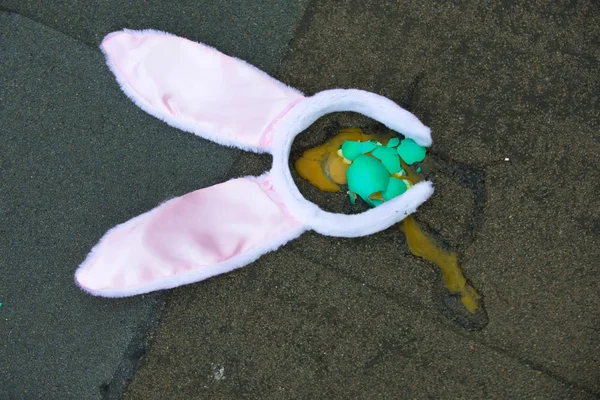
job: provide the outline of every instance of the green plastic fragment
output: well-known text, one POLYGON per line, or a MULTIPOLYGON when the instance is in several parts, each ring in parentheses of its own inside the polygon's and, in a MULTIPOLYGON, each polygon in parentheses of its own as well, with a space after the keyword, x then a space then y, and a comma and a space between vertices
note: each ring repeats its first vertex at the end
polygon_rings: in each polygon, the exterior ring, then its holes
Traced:
POLYGON ((372 156, 380 160, 389 172, 391 174, 395 174, 401 170, 401 166, 399 157, 397 151, 393 148, 381 146, 372 151, 372 156))
POLYGON ((397 149, 399 155, 406 163, 410 165, 421 161, 425 158, 426 150, 424 147, 418 145, 414 140, 406 138, 400 144, 397 149))
POLYGON ((366 155, 359 155, 348 168, 347 173, 347 181, 350 192, 355 193, 368 203, 372 204, 371 200, 367 198, 374 193, 382 191, 386 189, 390 178, 390 174, 383 164, 373 157, 366 155))
POLYGON ((370 141, 361 142, 361 150, 363 154, 368 153, 372 151, 379 145, 380 145, 377 141, 373 140, 368 140, 370 141))
POLYGON ((416 170, 417 173, 421 173, 421 169, 422 171, 421 167, 417 167, 416 170))
POLYGON ((397 147, 400 142, 400 139, 398 138, 392 138, 388 141, 387 146, 388 147, 397 147))
POLYGON ((394 177, 391 177, 388 186, 384 192, 382 192, 382 197, 386 200, 390 200, 406 192, 407 188, 406 183, 402 180, 398 179, 394 177))
POLYGON ((341 147, 342 153, 345 158, 352 161, 357 157, 362 154, 362 143, 357 141, 353 141, 345 140, 341 147))

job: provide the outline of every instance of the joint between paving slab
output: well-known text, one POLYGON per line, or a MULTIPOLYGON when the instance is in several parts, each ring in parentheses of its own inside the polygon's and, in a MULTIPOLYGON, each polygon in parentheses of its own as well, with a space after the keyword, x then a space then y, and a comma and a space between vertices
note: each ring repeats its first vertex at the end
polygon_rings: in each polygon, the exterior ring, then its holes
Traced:
POLYGON ((141 366, 143 357, 149 349, 152 333, 158 325, 166 299, 171 292, 171 290, 160 292, 153 300, 146 317, 140 321, 132 338, 122 356, 122 359, 114 373, 111 381, 100 385, 99 390, 103 400, 119 400, 127 390, 139 367, 141 366))
MULTIPOLYGON (((306 255, 296 251, 292 250, 291 251, 300 257, 308 260, 345 278, 371 290, 377 294, 382 296, 389 300, 407 307, 410 311, 420 315, 424 315, 425 307, 421 306, 417 303, 409 300, 410 298, 408 295, 402 298, 400 303, 398 296, 391 294, 385 290, 369 283, 350 273, 320 260, 316 258, 307 257, 306 255)), ((440 318, 436 318, 429 316, 428 319, 433 322, 442 324, 448 326, 440 318)))
POLYGON ((512 359, 518 363, 533 370, 543 374, 556 381, 572 389, 580 391, 600 399, 600 392, 596 392, 592 389, 588 387, 572 381, 564 377, 539 363, 519 356, 509 351, 497 346, 485 342, 481 342, 480 345, 488 348, 496 352, 512 359))
MULTIPOLYGON (((572 389, 580 391, 592 396, 600 397, 600 393, 596 392, 590 388, 571 381, 546 367, 534 361, 522 358, 510 351, 484 341, 479 341, 475 343, 479 346, 487 348, 495 353, 500 354, 513 360, 517 363, 533 370, 544 374, 548 377, 572 389)), ((384 297, 396 303, 400 303, 398 297, 391 294, 384 290, 332 265, 310 257, 293 250, 291 251, 308 260, 346 278, 363 286, 384 297)), ((407 296, 402 299, 401 305, 420 315, 424 316, 431 322, 445 326, 449 326, 446 322, 425 313, 425 307, 421 307, 416 303, 408 301, 409 297, 407 296)), ((473 335, 463 331, 453 330, 455 332, 473 342, 473 335)))
POLYGON ((317 11, 317 1, 313 0, 309 0, 305 8, 304 12, 302 16, 299 20, 294 30, 288 43, 287 48, 280 61, 279 66, 281 66, 294 47, 295 42, 296 42, 306 35, 313 21, 317 11))

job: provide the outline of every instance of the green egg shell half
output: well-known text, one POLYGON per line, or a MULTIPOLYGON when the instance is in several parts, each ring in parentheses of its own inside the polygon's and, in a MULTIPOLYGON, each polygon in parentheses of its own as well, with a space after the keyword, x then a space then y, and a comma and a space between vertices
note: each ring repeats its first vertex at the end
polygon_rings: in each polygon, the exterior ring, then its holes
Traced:
POLYGON ((347 173, 347 182, 350 191, 356 194, 366 201, 371 204, 370 200, 365 200, 372 194, 378 192, 383 191, 387 188, 390 178, 390 174, 383 164, 373 157, 366 155, 359 155, 348 168, 347 173))
POLYGON ((362 154, 362 143, 357 141, 353 141, 345 140, 341 147, 342 153, 345 158, 352 161, 357 157, 362 154))
POLYGON ((424 147, 420 146, 415 142, 411 139, 403 139, 397 149, 399 155, 406 163, 410 165, 421 161, 425 158, 426 150, 424 147))

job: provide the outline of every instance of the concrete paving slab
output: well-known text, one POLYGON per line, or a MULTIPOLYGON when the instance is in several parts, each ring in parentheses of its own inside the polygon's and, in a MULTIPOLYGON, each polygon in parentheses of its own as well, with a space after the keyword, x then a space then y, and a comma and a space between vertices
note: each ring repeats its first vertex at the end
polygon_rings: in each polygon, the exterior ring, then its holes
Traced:
POLYGON ((177 289, 168 302, 160 325, 155 332, 151 349, 123 399, 159 398, 164 399, 197 398, 231 399, 248 398, 274 399, 319 398, 563 398, 587 399, 589 395, 481 343, 481 338, 431 320, 427 311, 416 312, 407 307, 405 295, 391 295, 347 275, 325 263, 310 262, 287 246, 280 251, 267 255, 247 268, 197 284, 177 289))
MULTIPOLYGON (((537 1, 520 6, 482 4, 401 2, 371 7, 357 1, 321 2, 314 8, 281 71, 281 77, 310 92, 333 86, 356 86, 384 93, 410 108, 433 128, 432 176, 438 193, 418 212, 418 220, 437 231, 459 254, 467 276, 484 293, 490 324, 484 332, 490 343, 508 353, 596 395, 600 392, 598 371, 599 279, 595 271, 599 254, 597 222, 599 217, 600 148, 599 73, 600 8, 593 2, 548 7, 537 1)), ((414 281, 405 281, 407 287, 417 286, 414 281)), ((336 265, 343 265, 345 260, 338 257, 336 265)))
MULTIPOLYGON (((435 273, 409 257, 401 239, 391 230, 364 240, 339 240, 308 233, 279 251, 239 271, 175 291, 166 308, 164 320, 153 338, 153 345, 126 398, 374 398, 596 398, 600 396, 598 366, 598 239, 599 144, 598 125, 600 9, 593 1, 559 6, 536 1, 521 5, 462 2, 402 2, 368 3, 357 1, 312 1, 295 35, 291 50, 277 74, 280 79, 308 93, 336 87, 356 87, 384 94, 409 108, 433 127, 434 145, 428 174, 437 182, 435 195, 418 213, 417 218, 457 251, 466 274, 484 295, 490 323, 481 332, 467 332, 446 318, 437 305, 435 273)), ((343 114, 326 117, 295 141, 294 154, 331 136, 342 126, 377 128, 376 124, 343 114)), ((298 182, 309 198, 329 209, 344 211, 349 207, 340 198, 315 191, 298 182)), ((271 165, 268 156, 238 158, 232 171, 262 172, 271 165)))
POLYGON ((302 2, 279 4, 280 13, 265 13, 265 9, 256 5, 213 3, 207 17, 198 2, 188 3, 204 20, 200 23, 191 16, 185 21, 174 16, 185 15, 187 9, 170 6, 170 18, 161 7, 144 8, 146 1, 120 3, 121 11, 128 7, 130 19, 120 20, 118 7, 109 8, 99 2, 7 2, 0 12, 0 213, 0 304, 0 398, 13 399, 52 398, 69 399, 118 398, 146 347, 146 334, 156 325, 165 293, 115 300, 94 298, 83 293, 74 285, 73 274, 77 266, 106 230, 153 207, 166 199, 222 181, 239 151, 214 144, 170 127, 140 110, 124 96, 105 64, 97 45, 109 30, 141 26, 169 30, 176 24, 192 37, 213 38, 212 44, 218 44, 230 34, 229 50, 238 57, 251 53, 254 61, 266 68, 275 66, 292 30, 291 25, 301 12, 302 2), (37 18, 41 23, 11 12, 11 8, 37 18), (224 21, 230 21, 232 25, 224 29, 224 21), (242 47, 244 54, 234 53, 242 47))

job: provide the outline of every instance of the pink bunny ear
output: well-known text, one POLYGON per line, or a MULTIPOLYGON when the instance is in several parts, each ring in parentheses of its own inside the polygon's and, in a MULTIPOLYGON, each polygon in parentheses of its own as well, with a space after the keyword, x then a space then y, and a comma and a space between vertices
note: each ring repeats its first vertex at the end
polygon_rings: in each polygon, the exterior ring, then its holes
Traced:
POLYGON ((275 122, 304 97, 300 92, 272 78, 262 71, 240 60, 227 56, 208 46, 159 31, 148 30, 140 31, 124 30, 107 35, 101 45, 109 65, 125 93, 139 106, 147 112, 173 126, 193 133, 215 142, 258 152, 267 151, 267 135, 275 122))
POLYGON ((260 177, 249 177, 237 179, 196 191, 169 201, 148 212, 111 229, 94 248, 76 272, 76 282, 83 289, 92 294, 107 297, 122 297, 168 288, 199 281, 247 265, 262 255, 299 236, 306 228, 287 213, 273 189, 267 174, 260 177))

